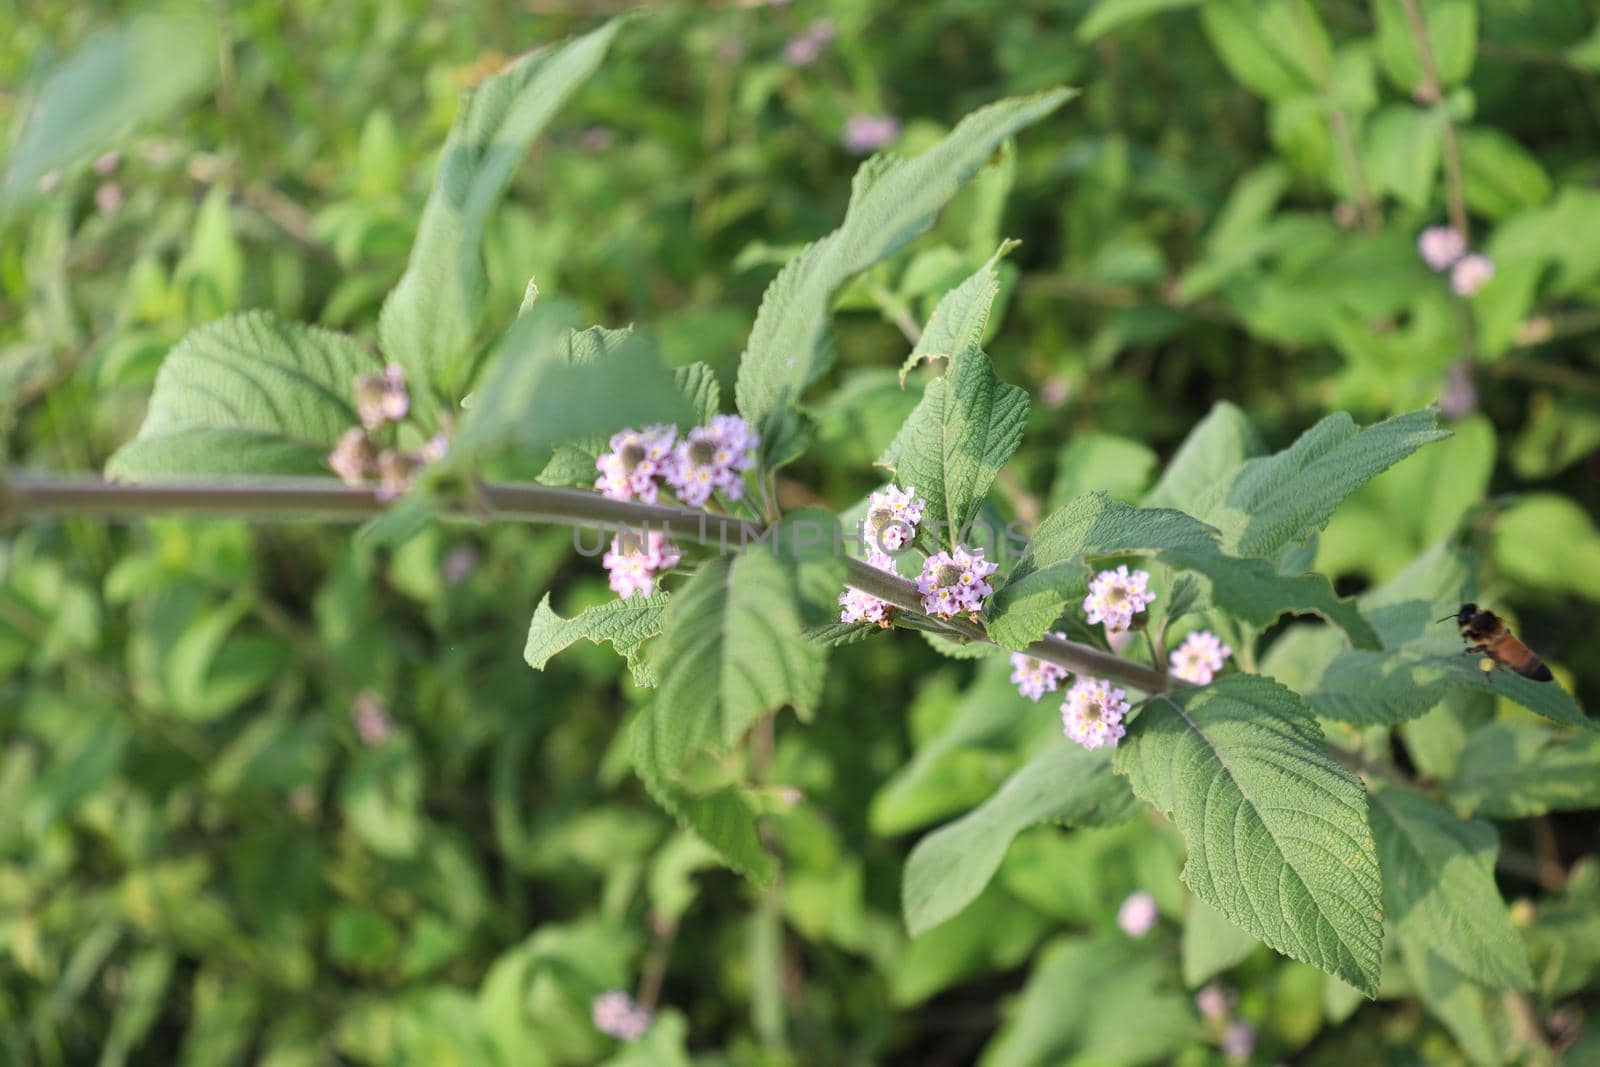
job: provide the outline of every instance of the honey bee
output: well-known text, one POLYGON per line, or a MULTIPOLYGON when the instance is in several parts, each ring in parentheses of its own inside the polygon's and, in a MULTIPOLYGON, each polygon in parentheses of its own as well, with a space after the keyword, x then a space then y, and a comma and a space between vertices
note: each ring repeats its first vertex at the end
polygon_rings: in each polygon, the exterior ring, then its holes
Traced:
POLYGON ((1491 678, 1493 665, 1498 664, 1534 681, 1551 681, 1553 676, 1550 670, 1537 655, 1509 631, 1503 620, 1490 610, 1480 610, 1474 603, 1465 603, 1454 616, 1447 616, 1439 621, 1455 620, 1462 636, 1468 642, 1467 653, 1478 653, 1485 656, 1481 663, 1486 679, 1491 678))

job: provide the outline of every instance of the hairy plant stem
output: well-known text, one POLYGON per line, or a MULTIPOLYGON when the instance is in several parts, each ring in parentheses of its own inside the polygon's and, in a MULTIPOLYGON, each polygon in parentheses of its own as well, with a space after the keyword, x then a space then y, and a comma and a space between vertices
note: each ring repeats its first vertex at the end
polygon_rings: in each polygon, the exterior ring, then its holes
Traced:
MULTIPOLYGON (((388 506, 373 489, 348 487, 326 479, 255 478, 230 480, 167 480, 143 484, 110 483, 92 478, 13 474, 0 479, 0 521, 13 516, 59 515, 134 518, 175 514, 277 521, 360 522, 380 515, 388 506)), ((488 483, 475 486, 473 499, 449 508, 457 515, 480 519, 639 529, 643 525, 667 532, 676 539, 717 546, 726 551, 758 546, 767 528, 744 518, 666 505, 613 500, 589 491, 521 483, 488 483)), ((1148 693, 1165 692, 1171 687, 1166 673, 1083 644, 1049 636, 1027 647, 1027 654, 1080 674, 1095 676, 1148 693)), ((920 596, 912 582, 848 558, 845 584, 881 599, 904 611, 921 614, 920 596)), ((953 636, 966 641, 995 644, 981 624, 959 617, 941 623, 953 636)))

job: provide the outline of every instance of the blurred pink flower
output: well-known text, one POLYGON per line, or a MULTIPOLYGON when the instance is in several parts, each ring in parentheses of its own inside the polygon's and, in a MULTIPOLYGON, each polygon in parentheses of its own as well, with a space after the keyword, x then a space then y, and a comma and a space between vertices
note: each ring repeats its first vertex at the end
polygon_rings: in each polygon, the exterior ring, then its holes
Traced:
POLYGON ((1418 237, 1418 252, 1431 271, 1441 272, 1455 264, 1466 252, 1466 240, 1461 232, 1449 226, 1434 226, 1423 230, 1418 237))
POLYGON ((1455 263, 1451 271, 1451 287, 1458 296, 1469 298, 1482 289, 1494 276, 1495 268, 1492 260, 1480 254, 1474 253, 1465 256, 1455 263))
POLYGON ((845 124, 842 136, 842 144, 853 155, 865 155, 878 150, 893 142, 899 136, 901 129, 900 121, 893 116, 856 114, 851 116, 845 124))
POLYGON ((1118 924, 1127 935, 1136 939, 1143 938, 1153 928, 1158 916, 1157 904, 1153 896, 1147 891, 1139 890, 1126 897, 1118 910, 1117 919, 1118 924))

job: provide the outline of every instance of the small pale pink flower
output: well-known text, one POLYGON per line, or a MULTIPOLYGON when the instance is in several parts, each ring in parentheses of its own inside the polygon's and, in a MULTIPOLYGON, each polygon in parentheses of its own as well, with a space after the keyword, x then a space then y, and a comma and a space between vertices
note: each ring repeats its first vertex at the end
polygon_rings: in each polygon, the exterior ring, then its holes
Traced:
MULTIPOLYGON (((1024 697, 1034 701, 1040 700, 1045 692, 1054 692, 1070 674, 1066 669, 1048 661, 1041 660, 1024 652, 1011 653, 1010 661, 1013 669, 1010 679, 1024 697)), ((1057 637, 1065 637, 1065 633, 1056 633, 1057 637)))
POLYGON ((1103 747, 1115 747, 1126 731, 1121 721, 1131 706, 1125 698, 1125 690, 1113 688, 1106 680, 1086 678, 1073 684, 1061 706, 1064 732, 1067 737, 1091 750, 1103 747))
POLYGON ((329 455, 327 461, 330 467, 348 486, 359 486, 376 476, 378 455, 366 434, 360 427, 353 427, 342 435, 329 455))
POLYGON ((961 545, 954 553, 941 552, 927 559, 916 582, 925 613, 948 619, 962 613, 975 619, 995 589, 986 579, 998 569, 999 565, 983 560, 983 549, 968 549, 961 545))
POLYGON ((926 501, 916 496, 915 486, 909 486, 903 490, 891 483, 870 495, 867 516, 863 524, 862 533, 870 552, 895 552, 910 543, 922 519, 926 501))
POLYGON ((1465 256, 1458 261, 1451 270, 1451 288, 1459 297, 1470 298, 1487 285, 1494 276, 1495 268, 1492 260, 1480 254, 1474 253, 1465 256))
POLYGON ((107 177, 116 171, 122 159, 119 152, 112 150, 98 157, 92 165, 92 169, 95 174, 102 177, 107 177))
MULTIPOLYGON (((841 607, 840 620, 843 623, 872 622, 885 629, 891 625, 893 605, 858 589, 846 588, 837 600, 841 607)), ((886 554, 875 549, 869 543, 865 561, 873 567, 892 574, 896 573, 893 560, 886 554)))
POLYGON ((1254 1027, 1243 1021, 1235 1021, 1228 1026, 1221 1040, 1220 1047, 1224 1054, 1232 1060, 1241 1061, 1248 1060, 1254 1050, 1257 1035, 1254 1027))
POLYGON ((1441 413, 1450 418, 1461 418, 1477 410, 1479 399, 1473 376, 1473 367, 1470 360, 1462 359, 1451 364, 1446 373, 1444 387, 1439 396, 1438 403, 1441 413))
POLYGON ((409 491, 425 464, 420 454, 396 449, 383 449, 377 456, 377 471, 378 487, 375 495, 380 502, 389 502, 397 499, 409 491))
POLYGON ((609 573, 609 587, 622 598, 648 595, 654 591, 657 574, 677 564, 681 558, 681 553, 667 538, 663 532, 654 530, 641 531, 624 529, 615 536, 611 547, 602 558, 603 565, 609 573))
POLYGON ((381 372, 358 375, 355 381, 354 391, 358 415, 363 426, 370 430, 377 429, 387 422, 399 422, 409 412, 409 395, 403 369, 397 364, 390 363, 381 372))
POLYGON ((1209 1022, 1220 1022, 1230 1014, 1232 997, 1218 983, 1212 982, 1204 986, 1195 996, 1195 1004, 1202 1017, 1209 1022))
POLYGON ((1418 251, 1425 264, 1434 272, 1442 272, 1448 269, 1466 254, 1466 239, 1460 231, 1450 226, 1434 226, 1423 229, 1418 238, 1418 251))
POLYGON ((716 415, 707 426, 693 428, 677 446, 671 463, 666 470, 666 477, 680 500, 690 506, 701 506, 718 490, 731 500, 741 499, 743 492, 742 473, 754 464, 759 435, 740 416, 716 415))
POLYGON ((394 721, 376 693, 364 690, 356 698, 351 709, 351 716, 361 742, 368 747, 375 747, 385 742, 393 733, 394 721))
POLYGON ((653 1019, 651 1012, 634 1002, 628 994, 620 990, 610 990, 594 998, 591 1008, 592 1023, 598 1031, 622 1041, 634 1041, 643 1036, 649 1029, 653 1019))
POLYGON ((895 116, 855 114, 847 120, 842 133, 842 144, 852 155, 866 155, 885 147, 893 142, 899 136, 901 129, 900 121, 895 116))
POLYGON ((108 216, 117 213, 125 203, 125 194, 122 186, 116 182, 106 182, 97 188, 94 199, 97 210, 102 214, 108 216))
POLYGON ((794 66, 806 66, 816 61, 822 50, 835 37, 835 27, 832 19, 822 18, 813 22, 800 34, 790 40, 785 46, 784 55, 787 62, 794 66))
POLYGON ((604 496, 620 500, 638 499, 646 503, 656 503, 659 495, 658 481, 667 479, 675 462, 674 449, 677 442, 677 428, 670 425, 652 425, 640 430, 629 428, 612 435, 609 444, 610 450, 597 457, 596 466, 601 475, 594 485, 604 496))
POLYGON ((1148 891, 1140 890, 1127 896, 1119 908, 1117 916, 1118 925, 1129 937, 1137 939, 1142 938, 1153 928, 1158 916, 1157 904, 1154 897, 1148 891))
POLYGON ((1135 617, 1144 612, 1156 597, 1148 588, 1149 574, 1142 570, 1129 571, 1127 565, 1121 565, 1115 570, 1102 571, 1091 581, 1089 594, 1082 603, 1089 623, 1103 623, 1109 635, 1126 630, 1132 626, 1135 617))
POLYGON ((1212 633, 1203 630, 1191 633, 1169 656, 1170 674, 1175 677, 1199 685, 1209 684, 1221 669, 1233 650, 1212 633))

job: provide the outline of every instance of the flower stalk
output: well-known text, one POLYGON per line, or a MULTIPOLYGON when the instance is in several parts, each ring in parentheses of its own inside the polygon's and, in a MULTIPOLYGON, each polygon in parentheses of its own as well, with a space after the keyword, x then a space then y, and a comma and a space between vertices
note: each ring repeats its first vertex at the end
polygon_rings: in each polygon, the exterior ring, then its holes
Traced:
MULTIPOLYGON (((138 484, 112 483, 96 478, 12 473, 0 477, 0 520, 47 515, 136 519, 164 515, 242 518, 260 521, 362 522, 382 514, 388 506, 376 488, 346 486, 330 479, 258 478, 231 480, 172 480, 138 484)), ((459 515, 479 519, 638 529, 645 525, 669 530, 675 539, 730 546, 754 543, 764 528, 749 519, 668 505, 616 500, 585 490, 516 483, 486 483, 475 486, 475 499, 452 509, 459 515)), ((1097 677, 1149 693, 1166 692, 1172 684, 1164 672, 1077 642, 1049 635, 1027 647, 1028 654, 1076 673, 1097 677)), ((845 583, 908 612, 921 612, 921 598, 913 582, 848 558, 845 583)), ((982 625, 959 617, 942 624, 958 638, 995 645, 982 625)))

